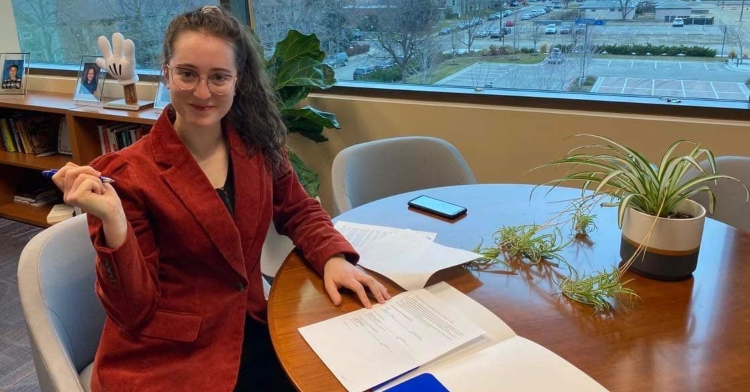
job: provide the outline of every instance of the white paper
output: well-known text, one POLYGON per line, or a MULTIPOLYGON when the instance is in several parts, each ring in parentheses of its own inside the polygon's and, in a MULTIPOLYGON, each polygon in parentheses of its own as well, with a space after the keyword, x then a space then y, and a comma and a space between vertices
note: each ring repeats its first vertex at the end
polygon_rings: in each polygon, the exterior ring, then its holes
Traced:
POLYGON ((431 276, 437 271, 483 257, 479 254, 461 249, 448 247, 429 241, 419 234, 408 232, 399 232, 372 242, 358 250, 360 254, 358 265, 378 273, 387 277, 406 290, 414 290, 423 288, 431 276))
POLYGON ((601 385, 561 357, 540 345, 527 339, 517 336, 509 326, 485 307, 446 283, 441 282, 424 289, 431 292, 441 301, 452 308, 460 310, 462 314, 485 331, 482 336, 420 367, 417 371, 411 372, 377 388, 376 392, 383 391, 423 373, 432 373, 450 392, 492 392, 500 390, 517 391, 567 391, 574 392, 607 391, 601 385))
POLYGON ((358 251, 367 244, 374 241, 400 232, 410 232, 418 234, 431 241, 435 240, 436 232, 413 231, 408 229, 403 229, 384 226, 372 225, 341 221, 337 221, 334 226, 358 251))
POLYGON ((384 304, 377 304, 371 309, 364 309, 298 329, 302 336, 346 389, 351 392, 364 391, 396 377, 483 335, 483 330, 425 289, 398 294, 384 304))
POLYGON ((583 372, 551 351, 536 343, 519 336, 515 336, 485 349, 461 361, 455 361, 449 365, 435 368, 431 372, 450 392, 535 391, 576 392, 607 392, 605 388, 583 372))

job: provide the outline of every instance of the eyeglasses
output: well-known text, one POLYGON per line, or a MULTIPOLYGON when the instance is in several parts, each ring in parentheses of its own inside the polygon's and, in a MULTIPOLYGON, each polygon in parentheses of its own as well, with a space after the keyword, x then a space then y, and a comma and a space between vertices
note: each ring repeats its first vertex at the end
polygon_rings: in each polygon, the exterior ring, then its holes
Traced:
POLYGON ((190 69, 184 68, 166 66, 169 71, 170 79, 176 87, 182 90, 193 90, 202 80, 206 80, 208 89, 213 95, 222 96, 229 94, 234 87, 235 76, 227 74, 217 73, 207 76, 201 76, 196 72, 190 69))

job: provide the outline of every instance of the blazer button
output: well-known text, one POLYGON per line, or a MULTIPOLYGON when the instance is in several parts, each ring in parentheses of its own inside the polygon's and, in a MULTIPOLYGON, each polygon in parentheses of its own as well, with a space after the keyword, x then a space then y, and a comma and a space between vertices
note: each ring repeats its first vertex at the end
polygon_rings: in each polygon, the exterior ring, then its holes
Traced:
POLYGON ((242 283, 237 283, 235 286, 236 290, 240 292, 243 292, 245 290, 246 286, 242 283))

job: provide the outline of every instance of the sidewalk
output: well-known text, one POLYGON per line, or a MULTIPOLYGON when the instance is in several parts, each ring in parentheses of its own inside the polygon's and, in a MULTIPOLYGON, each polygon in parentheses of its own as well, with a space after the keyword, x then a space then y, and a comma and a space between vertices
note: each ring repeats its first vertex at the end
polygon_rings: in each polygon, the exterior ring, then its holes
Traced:
POLYGON ((729 60, 726 64, 725 62, 725 67, 727 70, 739 72, 743 72, 750 73, 750 59, 744 59, 743 63, 738 64, 733 60, 729 60))

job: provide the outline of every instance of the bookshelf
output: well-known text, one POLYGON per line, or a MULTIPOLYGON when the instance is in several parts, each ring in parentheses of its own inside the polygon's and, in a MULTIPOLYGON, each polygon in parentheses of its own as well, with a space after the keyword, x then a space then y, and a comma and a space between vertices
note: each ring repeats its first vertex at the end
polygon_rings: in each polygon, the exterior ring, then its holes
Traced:
POLYGON ((111 121, 149 125, 154 123, 158 116, 158 111, 153 108, 136 112, 106 109, 95 106, 79 106, 72 98, 72 94, 61 94, 30 91, 25 95, 0 95, 0 118, 20 112, 45 114, 57 120, 65 117, 68 125, 72 155, 57 154, 49 156, 39 157, 30 154, 5 152, 0 147, 0 217, 16 220, 38 226, 47 227, 46 217, 53 204, 37 207, 33 207, 13 202, 13 197, 21 186, 33 182, 49 181, 41 177, 40 171, 52 168, 59 168, 69 161, 78 164, 86 164, 101 154, 101 149, 97 127, 105 121, 111 121))

